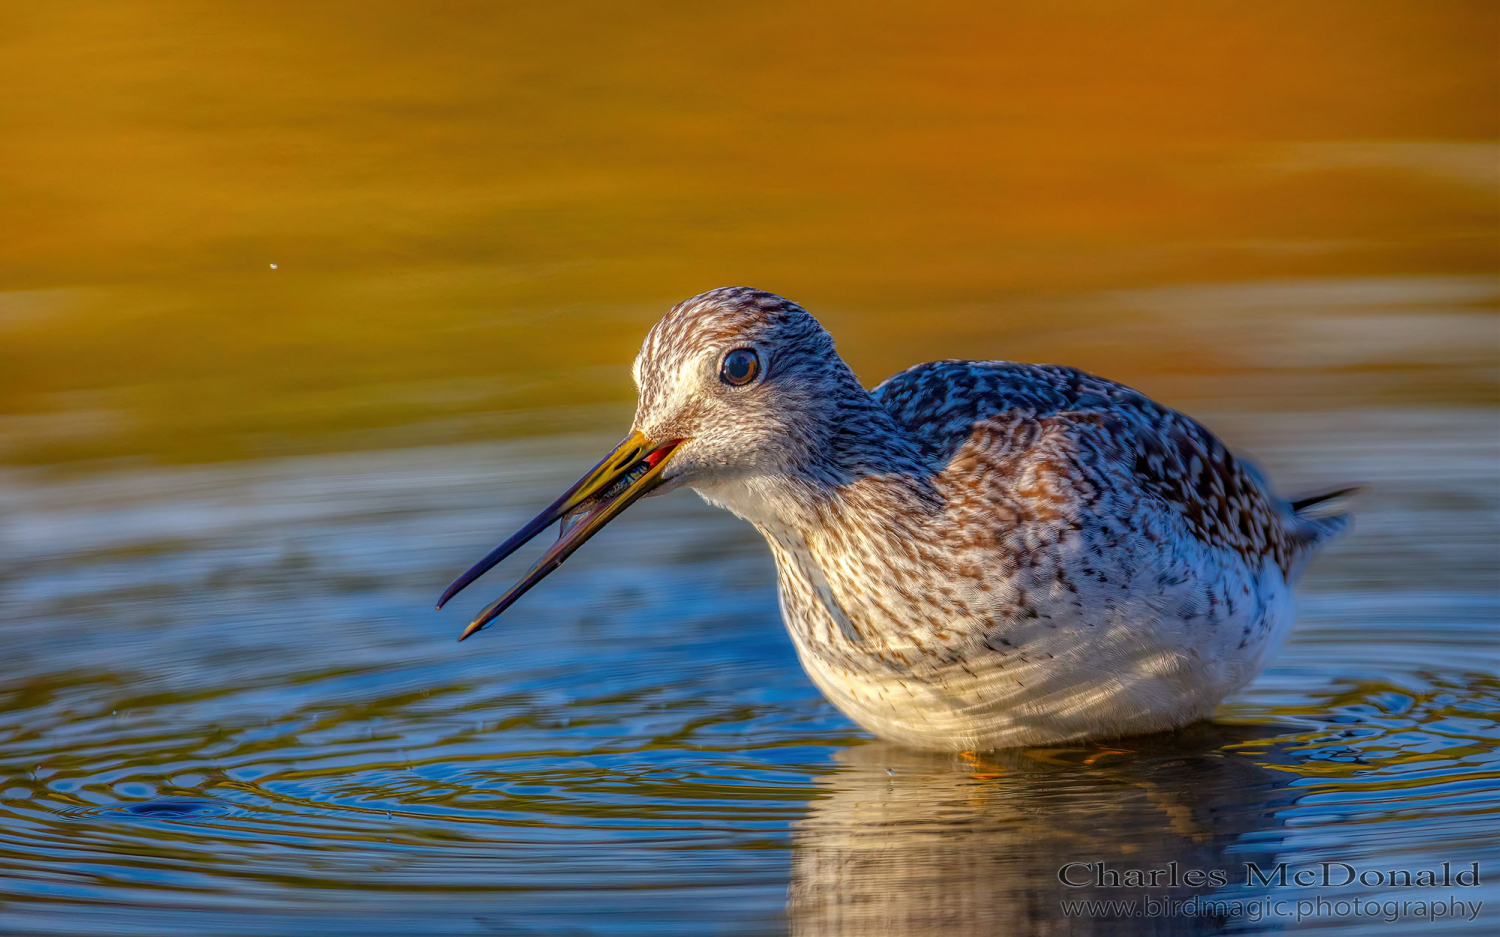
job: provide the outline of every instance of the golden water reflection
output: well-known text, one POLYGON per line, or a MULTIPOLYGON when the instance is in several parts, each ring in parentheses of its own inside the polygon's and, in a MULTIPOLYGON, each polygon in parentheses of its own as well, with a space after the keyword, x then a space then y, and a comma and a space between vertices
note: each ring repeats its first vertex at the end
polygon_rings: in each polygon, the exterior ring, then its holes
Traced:
POLYGON ((1493 276, 1500 244, 1500 123, 1493 49, 1500 13, 1492 3, 1158 4, 1126 14, 1107 3, 681 7, 589 4, 416 6, 391 2, 203 6, 67 0, 11 10, 0 50, 0 289, 0 460, 33 463, 131 455, 185 461, 454 441, 564 429, 603 429, 631 396, 625 365, 648 324, 670 303, 712 286, 745 282, 791 295, 825 318, 868 383, 922 358, 956 356, 1065 361, 1129 381, 1174 402, 1255 399, 1289 372, 1295 396, 1493 404, 1497 333, 1493 276), (1341 317, 1350 295, 1380 294, 1374 316, 1341 317), (1207 282, 1231 293, 1158 292, 1207 282), (1349 341, 1372 354, 1314 352, 1349 341))

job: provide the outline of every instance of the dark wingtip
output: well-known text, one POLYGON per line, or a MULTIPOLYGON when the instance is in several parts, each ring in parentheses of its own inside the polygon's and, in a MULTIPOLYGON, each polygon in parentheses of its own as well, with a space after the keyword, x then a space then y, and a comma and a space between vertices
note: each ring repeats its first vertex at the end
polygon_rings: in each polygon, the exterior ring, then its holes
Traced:
POLYGON ((1336 499, 1361 493, 1366 486, 1360 485, 1353 485, 1331 490, 1301 496, 1290 501, 1291 507, 1294 513, 1300 513, 1309 508, 1336 499))

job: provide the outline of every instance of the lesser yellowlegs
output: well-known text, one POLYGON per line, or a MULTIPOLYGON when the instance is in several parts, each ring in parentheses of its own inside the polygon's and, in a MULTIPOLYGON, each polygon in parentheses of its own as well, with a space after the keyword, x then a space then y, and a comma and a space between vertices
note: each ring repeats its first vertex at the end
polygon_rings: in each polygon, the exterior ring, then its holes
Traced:
POLYGON ((1340 491, 1291 502, 1277 497, 1260 474, 1196 421, 1121 385, 1066 367, 957 359, 917 365, 867 391, 835 351, 831 336, 801 307, 772 293, 723 287, 678 304, 650 331, 633 367, 640 398, 631 433, 617 448, 537 517, 448 587, 438 606, 545 528, 560 522, 560 538, 519 582, 475 618, 463 638, 483 628, 637 498, 686 486, 758 527, 775 555, 783 617, 806 672, 836 706, 876 735, 924 749, 990 749, 1164 730, 1206 717, 1218 702, 1259 673, 1287 634, 1293 618, 1292 586, 1316 546, 1346 526, 1347 517, 1307 511, 1340 491))

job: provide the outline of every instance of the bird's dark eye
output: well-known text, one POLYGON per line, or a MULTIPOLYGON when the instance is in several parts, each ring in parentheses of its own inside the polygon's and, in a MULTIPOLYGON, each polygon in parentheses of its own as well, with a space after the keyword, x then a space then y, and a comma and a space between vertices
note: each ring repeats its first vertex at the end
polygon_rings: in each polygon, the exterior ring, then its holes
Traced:
POLYGON ((723 360, 720 375, 723 382, 732 386, 744 386, 753 381, 760 373, 760 360, 755 351, 748 348, 738 348, 727 353, 723 360))

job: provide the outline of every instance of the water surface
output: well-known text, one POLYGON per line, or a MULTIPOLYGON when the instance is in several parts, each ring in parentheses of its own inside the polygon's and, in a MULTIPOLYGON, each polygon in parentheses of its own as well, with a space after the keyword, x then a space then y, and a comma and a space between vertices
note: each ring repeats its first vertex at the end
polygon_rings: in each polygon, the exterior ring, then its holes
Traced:
MULTIPOLYGON (((6 674, 0 704, 4 780, 0 795, 0 918, 8 929, 42 933, 766 933, 991 933, 997 926, 1048 934, 1062 927, 1056 869, 1073 860, 1235 870, 1247 861, 1426 867, 1500 861, 1494 568, 1497 446, 1488 413, 1375 411, 1223 420, 1285 477, 1361 478, 1373 487, 1356 531, 1313 568, 1293 640, 1262 678, 1223 706, 1217 724, 1162 738, 976 758, 916 754, 871 741, 823 701, 800 671, 775 609, 772 564, 755 531, 683 493, 640 504, 491 630, 461 646, 453 640, 478 594, 451 615, 430 609, 437 588, 611 441, 584 436, 53 479, 18 470, 6 476, 6 674), (1440 477, 1413 470, 1410 451, 1447 451, 1440 477)), ((1155 922, 1177 931, 1219 930, 1213 916, 1155 922)), ((1290 926, 1297 922, 1230 920, 1231 927, 1290 926)), ((1357 929, 1358 919, 1306 921, 1357 929)))
POLYGON ((55 0, 5 7, 0 55, 0 932, 58 935, 341 934, 946 934, 1330 930, 1491 934, 1495 920, 1263 915, 1254 900, 1458 898, 1500 908, 1497 625, 1500 621, 1500 92, 1494 65, 1500 9, 1486 0, 1220 4, 1166 0, 1124 13, 1114 3, 504 4, 357 2, 178 5, 145 0, 55 0), (454 643, 467 615, 511 580, 525 556, 494 572, 442 614, 430 608, 440 589, 624 436, 633 395, 627 367, 646 329, 673 301, 729 283, 775 289, 815 312, 866 384, 932 357, 1000 358, 1080 365, 1200 416, 1290 492, 1363 482, 1355 528, 1312 565, 1290 645, 1208 725, 1163 738, 973 758, 916 754, 877 743, 825 704, 801 672, 777 614, 771 559, 752 530, 683 493, 637 505, 479 638, 454 643), (1244 863, 1402 868, 1482 865, 1474 888, 1244 886, 1244 863), (1164 885, 1141 895, 1061 885, 1059 867, 1094 862, 1230 872, 1215 888, 1164 885), (1067 919, 1063 900, 1205 895, 1234 905, 1147 919, 1116 910, 1067 919))

